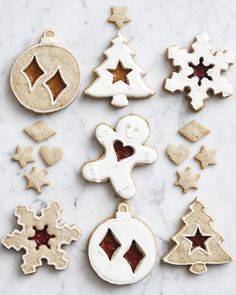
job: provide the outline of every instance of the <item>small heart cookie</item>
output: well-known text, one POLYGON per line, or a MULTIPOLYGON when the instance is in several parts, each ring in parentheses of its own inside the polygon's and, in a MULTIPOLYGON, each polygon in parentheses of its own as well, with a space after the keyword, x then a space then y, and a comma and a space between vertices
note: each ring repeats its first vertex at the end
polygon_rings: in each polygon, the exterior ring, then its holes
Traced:
POLYGON ((166 153, 171 161, 177 165, 179 165, 188 157, 189 153, 189 148, 186 146, 181 144, 179 145, 171 144, 167 147, 166 152, 166 153))
POLYGON ((45 145, 40 148, 39 152, 42 159, 47 166, 51 166, 58 162, 62 158, 63 154, 63 151, 58 147, 50 147, 45 145))

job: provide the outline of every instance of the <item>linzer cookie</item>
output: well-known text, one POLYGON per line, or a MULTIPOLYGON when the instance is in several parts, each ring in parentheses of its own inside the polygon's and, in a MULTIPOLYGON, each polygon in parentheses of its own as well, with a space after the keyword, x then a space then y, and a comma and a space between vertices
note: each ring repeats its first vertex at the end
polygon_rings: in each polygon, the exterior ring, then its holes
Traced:
POLYGON ((218 52, 220 51, 214 52, 211 45, 209 35, 205 32, 200 33, 202 34, 197 35, 194 43, 193 43, 189 52, 184 48, 183 50, 177 46, 168 47, 167 55, 168 59, 172 61, 173 65, 176 69, 176 71, 172 73, 170 78, 166 79, 164 85, 165 89, 171 92, 181 91, 182 92, 187 91, 187 96, 190 100, 191 107, 196 111, 200 111, 205 105, 205 101, 209 96, 209 89, 216 95, 221 94, 223 98, 233 94, 233 87, 222 73, 228 70, 229 66, 233 64, 234 58, 232 54, 228 51, 218 52))
POLYGON ((36 190, 36 192, 40 194, 42 192, 42 188, 49 185, 49 181, 48 181, 46 176, 48 172, 47 170, 41 170, 35 166, 33 166, 31 172, 27 174, 24 174, 24 176, 27 182, 26 189, 31 189, 31 188, 36 190))
POLYGON ((174 144, 170 144, 166 149, 166 153, 169 158, 174 164, 179 165, 188 157, 189 153, 190 152, 188 147, 182 144, 178 145, 174 144))
POLYGON ((51 166, 60 161, 63 155, 63 152, 61 148, 57 147, 53 147, 45 146, 45 145, 40 148, 39 152, 42 159, 47 166, 51 166))
POLYGON ((179 128, 178 133, 193 143, 198 141, 205 136, 211 131, 198 122, 194 120, 192 121, 180 129, 179 128))
POLYGON ((232 261, 232 257, 224 250, 221 244, 223 239, 213 228, 212 223, 213 219, 206 213, 204 205, 197 198, 190 204, 188 213, 182 217, 183 225, 179 232, 176 233, 172 239, 174 243, 174 245, 166 255, 164 256, 163 261, 173 265, 188 265, 190 266, 189 270, 194 274, 204 274, 207 270, 207 264, 217 265, 218 264, 224 264, 232 261))
POLYGON ((37 215, 36 212, 27 206, 16 206, 15 215, 18 219, 18 223, 21 227, 21 229, 15 229, 11 234, 7 234, 2 241, 2 244, 8 249, 13 248, 17 251, 24 249, 25 253, 22 257, 23 261, 21 268, 25 274, 30 274, 36 272, 38 266, 42 266, 42 259, 46 260, 48 265, 52 265, 58 270, 66 269, 68 264, 68 259, 65 255, 66 253, 62 246, 64 244, 69 244, 73 241, 77 241, 81 235, 81 231, 74 225, 60 225, 62 207, 58 201, 54 201, 47 204, 46 208, 42 209, 40 215, 37 215))
POLYGON ((192 168, 191 167, 187 167, 184 171, 177 171, 176 173, 178 178, 174 183, 175 186, 177 186, 181 187, 183 192, 186 193, 190 190, 188 189, 198 189, 198 187, 197 182, 200 177, 200 175, 192 172, 192 168))
POLYGON ((149 125, 142 117, 133 114, 122 117, 118 122, 115 129, 112 128, 106 124, 100 124, 96 127, 95 132, 96 138, 104 148, 104 154, 98 159, 85 163, 82 168, 82 174, 85 179, 89 181, 98 183, 110 180, 111 183, 118 195, 125 199, 132 198, 136 192, 136 187, 132 175, 133 168, 137 165, 149 164, 154 163, 157 159, 157 152, 153 149, 145 145, 145 143, 149 136, 149 125))
MULTIPOLYGON (((139 67, 133 58, 135 55, 135 51, 128 46, 128 41, 119 30, 116 36, 111 42, 111 46, 104 52, 106 58, 94 71, 95 79, 92 83, 84 92, 90 96, 100 98, 112 98, 111 104, 116 107, 126 107, 129 103, 128 98, 140 99, 143 98, 148 97, 154 94, 153 90, 147 86, 143 80, 143 76, 145 75, 145 71, 139 67)), ((118 27, 122 26, 128 19, 126 16, 127 8, 123 7, 124 8, 114 8, 113 14, 109 20, 116 23, 118 27)))
POLYGON ((25 108, 38 113, 50 113, 64 108, 70 104, 76 96, 78 92, 80 83, 80 74, 79 65, 74 55, 64 48, 58 45, 58 41, 53 30, 49 29, 44 32, 40 43, 29 48, 20 55, 13 66, 10 79, 11 87, 17 99, 25 108))
POLYGON ((154 236, 148 226, 141 221, 133 217, 127 203, 121 202, 123 203, 119 203, 114 217, 108 219, 101 223, 93 232, 90 239, 88 249, 89 260, 92 267, 101 279, 113 284, 120 285, 131 284, 140 280, 150 272, 155 262, 156 256, 156 245, 154 236))

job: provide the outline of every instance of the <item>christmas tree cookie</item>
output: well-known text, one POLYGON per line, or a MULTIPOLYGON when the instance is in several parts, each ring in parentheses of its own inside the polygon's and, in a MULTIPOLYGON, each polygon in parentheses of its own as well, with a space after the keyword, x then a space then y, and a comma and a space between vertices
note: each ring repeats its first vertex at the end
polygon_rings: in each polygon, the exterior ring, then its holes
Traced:
POLYGON ((223 238, 213 229, 212 224, 213 219, 206 213, 204 205, 196 198, 189 207, 190 209, 188 213, 182 218, 184 225, 176 235, 172 239, 175 244, 167 254, 163 258, 164 262, 175 265, 190 265, 190 271, 195 274, 201 274, 207 272, 207 264, 222 264, 230 262, 232 259, 228 253, 223 248, 221 244, 223 238))
MULTIPOLYGON (((127 40, 119 30, 117 35, 111 42, 111 47, 104 52, 106 59, 94 71, 96 79, 92 83, 84 92, 88 95, 100 98, 106 97, 107 98, 112 98, 111 104, 116 107, 124 107, 128 105, 128 98, 132 98, 141 99, 150 96, 154 94, 153 90, 148 87, 143 80, 143 76, 145 75, 145 71, 139 67, 133 58, 136 52, 130 48, 127 40)), ((117 17, 112 19, 114 22, 117 21, 117 17)), ((124 20, 122 17, 122 26, 124 20)))

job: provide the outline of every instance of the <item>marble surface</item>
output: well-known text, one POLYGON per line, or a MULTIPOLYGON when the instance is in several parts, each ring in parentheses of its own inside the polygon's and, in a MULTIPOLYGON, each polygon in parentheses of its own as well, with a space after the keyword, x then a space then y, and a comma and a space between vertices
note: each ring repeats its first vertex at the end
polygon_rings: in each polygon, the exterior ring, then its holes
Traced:
MULTIPOLYGON (((215 218, 214 228, 225 237, 224 246, 232 256, 236 256, 235 214, 236 210, 235 194, 236 186, 236 122, 235 118, 236 102, 235 94, 226 99, 213 98, 207 101, 206 107, 198 114, 191 111, 185 98, 180 94, 172 95, 162 90, 163 79, 169 75, 171 68, 165 58, 165 49, 174 44, 184 47, 189 46, 195 35, 205 29, 210 34, 214 47, 220 50, 229 49, 236 53, 236 2, 232 0, 205 1, 175 0, 118 1, 72 0, 68 1, 48 0, 11 0, 2 2, 0 13, 1 31, 0 36, 0 155, 1 184, 0 193, 0 239, 15 227, 14 209, 17 204, 27 204, 39 209, 52 199, 58 199, 63 205, 63 221, 76 224, 84 231, 80 241, 65 248, 70 261, 66 271, 56 271, 51 267, 43 266, 34 275, 24 276, 20 269, 21 259, 20 253, 0 247, 0 293, 11 295, 49 294, 53 295, 120 294, 133 294, 194 295, 233 294, 236 288, 236 262, 220 266, 209 266, 209 271, 205 275, 195 276, 187 271, 187 267, 173 266, 161 263, 160 260, 170 246, 170 238, 179 229, 181 216, 186 212, 188 205, 196 195, 207 205, 208 211, 215 218), (80 170, 82 163, 99 155, 102 149, 93 137, 94 126, 102 121, 114 125, 119 117, 129 113, 138 113, 150 121, 151 131, 148 143, 158 149, 159 160, 153 165, 137 168, 134 172, 138 190, 137 195, 129 203, 136 215, 150 226, 157 239, 157 260, 151 273, 141 281, 133 285, 120 287, 109 285, 98 278, 89 265, 87 254, 88 239, 95 226, 102 220, 112 215, 118 201, 109 184, 93 184, 85 182, 81 177, 80 170), (15 59, 27 46, 37 43, 43 31, 47 26, 56 29, 60 43, 72 51, 79 59, 82 76, 81 90, 76 100, 66 109, 57 113, 43 116, 34 114, 19 105, 9 88, 9 73, 15 59), (106 99, 94 99, 83 96, 82 91, 91 80, 91 71, 102 59, 102 53, 116 33, 115 27, 105 22, 110 14, 110 8, 112 4, 127 5, 133 21, 125 26, 122 31, 129 40, 131 46, 137 51, 136 60, 147 72, 145 80, 157 93, 149 100, 133 101, 125 109, 113 110, 106 99), (34 153, 38 167, 45 168, 38 155, 38 150, 41 145, 35 143, 23 133, 21 129, 40 119, 44 119, 49 125, 57 130, 57 135, 46 142, 50 145, 56 145, 64 148, 64 159, 49 169, 50 186, 44 189, 42 195, 37 195, 33 190, 25 190, 25 181, 21 175, 30 170, 30 164, 23 169, 10 160, 17 144, 34 146, 34 153), (168 143, 185 143, 191 148, 191 156, 179 168, 183 169, 188 165, 201 174, 198 190, 183 195, 180 189, 173 186, 176 168, 167 158, 164 151, 168 143), (175 132, 192 119, 198 120, 210 129, 211 133, 198 143, 190 144, 175 132), (201 171, 197 162, 192 159, 202 144, 218 148, 217 165, 201 171)), ((236 86, 236 69, 232 67, 228 73, 229 80, 236 86)))

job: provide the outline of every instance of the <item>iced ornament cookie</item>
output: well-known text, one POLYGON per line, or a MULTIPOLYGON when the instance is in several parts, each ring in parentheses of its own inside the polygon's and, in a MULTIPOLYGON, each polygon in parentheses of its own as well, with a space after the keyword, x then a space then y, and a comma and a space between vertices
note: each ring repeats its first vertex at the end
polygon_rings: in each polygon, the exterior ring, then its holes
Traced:
POLYGON ((114 217, 110 219, 108 219, 97 227, 92 234, 89 242, 88 253, 91 266, 101 279, 113 284, 121 285, 134 283, 140 280, 150 272, 155 262, 156 256, 156 245, 154 236, 150 229, 141 221, 133 217, 132 216, 127 203, 119 203, 117 210, 114 217))
POLYGON ((58 201, 49 202, 46 208, 42 209, 41 215, 37 216, 35 211, 26 206, 16 206, 15 216, 18 218, 18 224, 23 228, 19 229, 15 229, 11 234, 7 234, 2 241, 2 244, 8 249, 13 248, 17 251, 24 249, 25 253, 22 257, 23 259, 22 269, 25 274, 30 274, 36 272, 38 266, 42 266, 42 259, 45 259, 49 265, 53 265, 58 270, 62 270, 67 268, 68 260, 65 255, 65 250, 62 249, 62 245, 70 243, 79 239, 81 232, 75 225, 59 225, 59 221, 61 220, 61 215, 62 207, 58 201))
POLYGON ((201 202, 196 198, 189 207, 190 209, 188 213, 182 218, 184 225, 181 229, 172 239, 175 244, 171 250, 163 258, 164 262, 175 265, 190 265, 190 271, 195 274, 201 274, 207 272, 207 264, 223 264, 231 261, 232 259, 229 254, 226 253, 221 244, 223 238, 213 229, 212 224, 213 219, 205 212, 205 208, 201 202))
POLYGON ((171 92, 180 91, 182 92, 187 90, 187 95, 190 100, 191 107, 196 111, 200 110, 204 107, 205 101, 209 96, 210 89, 214 95, 221 94, 223 98, 233 94, 233 87, 222 73, 228 70, 229 66, 233 64, 234 58, 232 54, 227 51, 219 52, 221 51, 213 52, 209 37, 206 32, 203 32, 197 36, 195 41, 190 48, 193 49, 189 52, 185 49, 181 49, 177 46, 170 47, 167 51, 167 58, 172 61, 173 65, 177 70, 171 74, 171 77, 165 80, 164 87, 167 90, 171 92))
POLYGON ((11 87, 17 99, 22 105, 28 109, 38 113, 50 113, 64 108, 71 103, 78 93, 80 82, 80 74, 79 65, 74 55, 64 48, 58 45, 58 42, 54 32, 50 28, 43 33, 40 43, 29 48, 20 55, 13 66, 10 79, 11 87))
POLYGON ((157 160, 157 152, 153 149, 145 145, 145 143, 149 136, 149 125, 143 118, 137 115, 128 115, 121 118, 118 122, 115 129, 105 124, 99 124, 95 130, 95 136, 104 148, 104 153, 98 160, 90 161, 84 164, 82 168, 82 174, 85 179, 89 181, 98 183, 110 180, 112 185, 119 196, 125 199, 132 198, 136 192, 136 187, 131 175, 133 169, 136 165, 151 164, 157 160))
POLYGON ((135 51, 128 47, 126 38, 118 31, 117 35, 111 42, 112 46, 104 52, 106 58, 101 65, 97 67, 94 71, 96 78, 88 88, 84 92, 88 95, 95 97, 101 98, 105 97, 112 98, 111 104, 116 107, 126 107, 129 103, 127 98, 132 98, 141 99, 153 95, 154 91, 147 86, 143 80, 145 73, 136 63, 133 59, 135 51))

